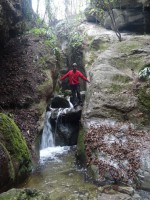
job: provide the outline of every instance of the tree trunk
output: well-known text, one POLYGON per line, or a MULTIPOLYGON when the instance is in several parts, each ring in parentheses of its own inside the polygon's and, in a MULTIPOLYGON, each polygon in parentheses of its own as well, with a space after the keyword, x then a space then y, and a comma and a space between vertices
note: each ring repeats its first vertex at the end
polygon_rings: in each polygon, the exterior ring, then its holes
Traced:
POLYGON ((2 0, 2 6, 6 9, 4 10, 8 10, 6 11, 15 18, 19 18, 22 17, 21 8, 20 10, 14 7, 14 5, 8 0, 2 0))

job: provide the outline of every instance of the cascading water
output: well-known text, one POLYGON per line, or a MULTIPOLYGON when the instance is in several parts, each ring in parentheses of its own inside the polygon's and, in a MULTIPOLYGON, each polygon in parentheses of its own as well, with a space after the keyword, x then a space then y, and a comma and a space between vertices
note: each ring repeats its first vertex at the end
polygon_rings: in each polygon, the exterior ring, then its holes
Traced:
POLYGON ((60 160, 56 157, 59 155, 69 150, 69 148, 59 147, 61 146, 57 147, 55 145, 55 136, 53 134, 51 124, 49 120, 50 120, 51 115, 51 111, 47 111, 49 112, 46 112, 45 117, 44 127, 43 130, 41 142, 40 158, 40 162, 43 163, 48 159, 55 160, 60 160))
POLYGON ((73 107, 73 106, 69 100, 69 99, 66 100, 69 102, 70 108, 51 108, 51 111, 47 111, 45 115, 45 119, 43 131, 41 140, 40 151, 40 159, 41 163, 45 162, 48 159, 59 160, 58 157, 58 155, 62 154, 70 149, 70 147, 68 146, 55 146, 55 136, 57 133, 57 131, 59 120, 58 120, 61 114, 65 114, 70 111, 73 107), (51 115, 55 115, 56 116, 56 120, 55 131, 52 127, 51 123, 50 122, 50 118, 53 116, 51 115))
MULTIPOLYGON (((72 112, 74 117, 79 112, 77 108, 75 111, 71 103, 69 108, 51 108, 51 111, 48 111, 45 116, 45 120, 42 137, 41 143, 40 158, 40 162, 38 167, 33 173, 23 184, 18 187, 23 188, 31 188, 38 189, 50 194, 52 200, 61 199, 67 200, 68 199, 73 199, 73 200, 85 198, 84 199, 91 199, 95 199, 97 195, 97 186, 85 180, 85 169, 78 169, 75 164, 75 160, 76 146, 55 146, 55 135, 60 127, 59 126, 63 120, 63 116, 69 114, 69 119, 66 121, 70 120, 72 112), (53 127, 52 122, 51 124, 53 118, 55 122, 55 130, 53 127)), ((75 121, 72 122, 75 124, 75 121)))
POLYGON ((51 112, 49 111, 47 112, 46 113, 44 127, 42 135, 41 145, 41 149, 44 149, 48 147, 54 147, 55 145, 55 143, 52 131, 50 122, 49 121, 51 114, 51 112))
MULTIPOLYGON (((53 136, 57 131, 60 127, 59 126, 63 120, 63 116, 61 115, 69 114, 69 118, 68 116, 67 121, 68 123, 71 117, 70 113, 75 112, 73 116, 77 116, 75 114, 78 110, 70 108, 57 108, 55 109, 51 108, 51 111, 48 111, 45 116, 45 120, 42 138, 40 156, 40 162, 38 168, 34 171, 32 175, 20 185, 17 187, 24 188, 32 188, 37 189, 50 194, 51 200, 62 199, 66 200, 70 199, 74 200, 81 199, 85 199, 85 200, 89 199, 94 200, 101 199, 109 199, 106 193, 106 198, 101 196, 101 192, 99 192, 98 186, 92 183, 87 181, 86 176, 86 170, 77 168, 75 162, 76 146, 71 147, 67 146, 55 146, 55 140, 53 136), (50 123, 50 119, 51 118, 54 117, 56 125, 54 131, 52 124, 50 123)), ((109 137, 105 137, 103 141, 106 141, 108 145, 113 143, 113 142, 119 140, 115 136, 111 135, 109 137)), ((115 121, 104 120, 100 123, 115 125, 115 121)), ((99 124, 99 121, 92 121, 94 122, 89 122, 88 126, 99 124)), ((111 160, 107 159, 112 165, 117 164, 111 160)), ((141 196, 149 195, 148 193, 144 193, 143 194, 141 190, 141 196)), ((67 126, 64 132, 67 132, 67 126)))

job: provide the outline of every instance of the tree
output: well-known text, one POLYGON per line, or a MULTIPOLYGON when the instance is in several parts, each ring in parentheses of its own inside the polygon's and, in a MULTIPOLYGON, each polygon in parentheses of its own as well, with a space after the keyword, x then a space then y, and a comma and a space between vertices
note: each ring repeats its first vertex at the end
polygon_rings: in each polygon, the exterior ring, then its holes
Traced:
POLYGON ((112 25, 112 27, 116 34, 120 42, 121 41, 122 41, 121 35, 117 27, 117 26, 114 15, 113 10, 111 6, 110 0, 105 1, 107 0, 101 0, 109 15, 111 19, 112 25))
POLYGON ((122 41, 121 35, 119 31, 116 23, 115 18, 113 11, 112 2, 109 0, 91 0, 92 6, 95 6, 97 10, 98 9, 99 9, 107 11, 110 17, 112 25, 112 29, 116 34, 120 42, 121 41, 122 41))

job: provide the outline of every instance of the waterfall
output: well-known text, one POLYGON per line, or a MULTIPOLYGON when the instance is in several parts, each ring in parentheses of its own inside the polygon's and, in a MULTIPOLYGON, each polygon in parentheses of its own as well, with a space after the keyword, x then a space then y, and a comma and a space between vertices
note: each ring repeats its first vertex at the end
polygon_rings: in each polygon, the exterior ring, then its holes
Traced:
POLYGON ((51 125, 49 121, 51 114, 51 112, 50 111, 46 112, 46 113, 44 125, 42 136, 41 145, 41 149, 44 149, 48 147, 54 147, 55 145, 55 144, 52 131, 51 125))
MULTIPOLYGON (((76 144, 78 128, 79 123, 76 124, 71 121, 70 120, 70 116, 72 119, 73 115, 72 117, 73 114, 76 120, 80 117, 80 108, 75 110, 71 102, 69 97, 65 99, 69 102, 70 106, 66 108, 60 107, 62 103, 58 104, 58 108, 49 107, 49 111, 46 112, 42 136, 41 140, 40 151, 40 163, 43 164, 49 160, 54 161, 60 161, 60 155, 68 152, 69 151, 71 146, 76 144), (68 121, 69 119, 69 127, 68 124, 67 119, 68 121)), ((60 98, 62 98, 62 102, 63 104, 64 100, 61 96, 60 98)), ((57 101, 57 97, 56 99, 56 103, 57 101)))
POLYGON ((70 107, 68 108, 51 108, 49 112, 48 110, 45 115, 45 119, 44 124, 42 135, 40 148, 41 150, 52 147, 55 147, 55 136, 57 132, 59 124, 60 121, 58 120, 61 120, 60 116, 62 115, 60 114, 65 114, 69 112, 73 109, 73 106, 71 102, 70 103, 70 99, 68 96, 67 100, 69 103, 70 107), (53 120, 53 116, 56 117, 56 122, 55 131, 50 122, 50 120, 51 116, 53 120))

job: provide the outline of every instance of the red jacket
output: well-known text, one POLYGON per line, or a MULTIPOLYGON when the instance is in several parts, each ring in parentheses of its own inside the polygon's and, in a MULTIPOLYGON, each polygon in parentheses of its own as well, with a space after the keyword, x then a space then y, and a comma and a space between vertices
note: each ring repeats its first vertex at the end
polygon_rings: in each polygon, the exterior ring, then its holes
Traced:
POLYGON ((72 69, 71 71, 70 69, 70 71, 61 77, 60 80, 64 80, 65 78, 69 77, 69 84, 72 85, 79 84, 79 77, 86 81, 89 80, 78 70, 76 70, 75 74, 72 69))

